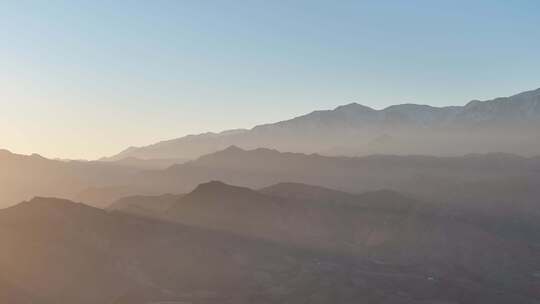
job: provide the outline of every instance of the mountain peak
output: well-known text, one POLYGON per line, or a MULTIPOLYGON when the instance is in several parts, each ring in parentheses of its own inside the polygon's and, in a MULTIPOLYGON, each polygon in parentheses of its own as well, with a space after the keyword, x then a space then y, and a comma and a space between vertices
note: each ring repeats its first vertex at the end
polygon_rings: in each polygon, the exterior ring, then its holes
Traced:
POLYGON ((236 157, 240 155, 246 156, 251 155, 278 155, 282 153, 278 150, 267 148, 258 148, 249 150, 240 148, 240 147, 234 145, 226 148, 200 157, 199 160, 207 159, 211 159, 215 157, 236 157))
POLYGON ((55 218, 55 221, 79 221, 89 216, 99 215, 105 213, 105 211, 82 203, 75 202, 65 199, 50 197, 42 197, 38 196, 3 210, 13 215, 22 216, 30 218, 42 220, 55 218))
POLYGON ((419 104, 409 103, 406 103, 402 104, 392 105, 385 108, 384 111, 390 111, 409 110, 434 110, 438 109, 434 107, 429 105, 419 104))
POLYGON ((217 180, 211 180, 211 181, 204 183, 199 184, 195 190, 196 191, 202 189, 206 189, 219 188, 228 187, 229 185, 221 181, 217 180))
POLYGON ((75 206, 81 204, 70 201, 71 200, 49 197, 43 197, 37 196, 26 202, 25 203, 26 205, 33 206, 44 206, 56 208, 63 208, 75 206))
POLYGON ((251 189, 227 184, 221 181, 215 180, 213 180, 208 182, 199 184, 190 194, 203 193, 214 193, 212 194, 219 193, 232 192, 245 191, 247 190, 251 192, 252 190, 251 189))
POLYGON ((537 88, 537 89, 526 91, 519 93, 510 97, 510 98, 520 96, 536 97, 540 97, 540 88, 537 88))
MULTIPOLYGON (((200 184, 190 193, 181 198, 180 203, 172 206, 173 210, 175 207, 184 206, 186 202, 196 202, 195 205, 198 206, 201 204, 205 205, 209 204, 214 204, 232 206, 238 206, 238 204, 248 204, 259 201, 265 200, 266 196, 249 188, 230 185, 216 180, 214 180, 209 182, 200 184)), ((241 208, 237 211, 240 212, 241 208)))
POLYGON ((37 159, 43 160, 46 159, 46 158, 39 154, 35 153, 34 153, 30 155, 32 158, 37 159))
POLYGON ((88 208, 93 209, 93 207, 87 206, 80 203, 76 203, 69 200, 50 197, 43 197, 37 196, 27 201, 24 201, 18 204, 12 206, 4 210, 10 210, 14 212, 24 212, 22 213, 31 212, 28 214, 43 214, 41 215, 47 214, 51 212, 55 214, 65 213, 67 211, 73 210, 78 208, 84 206, 88 208))
POLYGON ((465 106, 465 108, 468 108, 475 107, 482 104, 483 102, 479 100, 475 100, 477 99, 473 100, 472 100, 468 102, 465 106))
POLYGON ((354 102, 348 104, 339 106, 334 109, 334 111, 339 112, 368 112, 375 111, 375 110, 369 107, 354 102))
POLYGON ((0 149, 0 156, 10 156, 14 154, 8 150, 4 149, 0 149))
POLYGON ((231 145, 226 148, 222 150, 222 152, 231 153, 237 153, 243 152, 247 151, 235 145, 231 145))
POLYGON ((144 147, 126 154, 143 158, 177 158, 196 159, 230 146, 227 150, 222 150, 226 156, 246 151, 238 147, 246 148, 263 147, 284 151, 308 153, 322 153, 331 155, 404 154, 415 154, 460 155, 472 152, 485 152, 487 147, 493 150, 529 155, 538 154, 538 143, 532 143, 524 146, 519 138, 536 138, 540 114, 540 88, 511 96, 482 101, 474 100, 463 106, 451 106, 437 107, 412 103, 395 105, 379 110, 354 102, 339 106, 333 109, 319 110, 278 122, 257 125, 251 129, 217 133, 210 136, 203 135, 189 136, 144 147), (391 143, 382 144, 372 140, 382 134, 387 134, 396 140, 391 143), (487 129, 506 129, 504 138, 494 138, 487 129))

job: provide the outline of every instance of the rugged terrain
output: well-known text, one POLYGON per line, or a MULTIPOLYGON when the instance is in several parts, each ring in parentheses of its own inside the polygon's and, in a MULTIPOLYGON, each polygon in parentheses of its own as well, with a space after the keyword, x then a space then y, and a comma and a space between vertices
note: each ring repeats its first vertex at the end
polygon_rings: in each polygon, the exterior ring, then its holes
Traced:
POLYGON ((540 88, 510 96, 485 101, 473 100, 463 106, 440 107, 412 104, 400 104, 377 110, 355 103, 340 106, 332 110, 317 111, 285 121, 256 126, 251 129, 231 130, 218 133, 209 133, 187 136, 157 143, 143 147, 132 147, 108 159, 119 160, 129 157, 145 159, 194 158, 221 150, 231 145, 235 145, 245 149, 266 148, 292 152, 313 153, 338 156, 342 155, 353 156, 376 154, 391 154, 395 155, 422 154, 444 156, 452 156, 473 153, 503 152, 529 156, 539 155, 540 147, 540 88))
MULTIPOLYGON (((378 248, 367 254, 352 255, 321 249, 308 248, 281 241, 255 237, 252 233, 231 233, 232 229, 208 229, 200 226, 158 221, 115 211, 109 212, 64 200, 48 198, 37 198, 0 211, 0 242, 4 245, 0 254, 0 266, 9 283, 1 286, 10 292, 2 296, 17 297, 17 303, 23 303, 27 293, 34 295, 30 303, 131 303, 187 302, 194 303, 345 303, 367 301, 371 303, 488 303, 534 303, 539 297, 534 271, 539 253, 521 243, 505 241, 492 234, 483 232, 458 224, 459 240, 451 236, 425 247, 432 242, 430 235, 445 236, 438 223, 431 223, 431 230, 410 238, 419 223, 414 224, 401 236, 392 226, 400 224, 384 211, 379 215, 367 215, 383 222, 373 226, 371 247, 378 248), (437 246, 445 246, 451 258, 439 259, 437 246), (424 244, 422 254, 428 254, 420 263, 414 257, 420 253, 415 249, 420 244, 424 244)), ((211 198, 216 184, 202 186, 193 196, 211 198)), ((266 202, 251 201, 256 207, 266 202)), ((229 191, 248 191, 232 187, 229 191)), ((203 205, 210 212, 209 205, 203 205)))

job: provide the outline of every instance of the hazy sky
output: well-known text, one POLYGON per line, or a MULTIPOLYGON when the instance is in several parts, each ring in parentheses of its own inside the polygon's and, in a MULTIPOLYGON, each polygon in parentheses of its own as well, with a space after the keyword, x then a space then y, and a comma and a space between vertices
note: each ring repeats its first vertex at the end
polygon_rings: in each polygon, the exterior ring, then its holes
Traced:
POLYGON ((540 1, 359 1, 109 1, 0 1, 0 147, 20 153, 39 153, 49 157, 92 158, 113 154, 130 145, 143 145, 192 133, 246 127, 284 119, 318 109, 326 109, 354 101, 377 108, 397 103, 411 102, 435 105, 461 105, 472 99, 486 99, 540 87, 540 1))

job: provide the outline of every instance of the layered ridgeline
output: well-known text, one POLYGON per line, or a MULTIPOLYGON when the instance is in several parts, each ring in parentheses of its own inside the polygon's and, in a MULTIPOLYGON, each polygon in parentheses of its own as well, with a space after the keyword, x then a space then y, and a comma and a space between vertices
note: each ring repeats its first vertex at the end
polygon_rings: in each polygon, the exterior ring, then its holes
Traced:
POLYGON ((113 162, 64 160, 48 159, 36 154, 30 155, 24 155, 12 153, 6 150, 0 150, 0 204, 0 208, 5 207, 36 196, 58 197, 93 202, 96 206, 103 207, 121 197, 136 194, 158 194, 162 192, 154 191, 158 186, 139 182, 141 172, 148 170, 160 170, 170 166, 170 163, 183 163, 181 159, 156 160, 142 160, 131 158, 113 162))
MULTIPOLYGON (((468 224, 452 220, 437 220, 428 214, 423 215, 416 202, 394 193, 371 193, 348 202, 341 202, 342 194, 336 194, 337 202, 326 201, 332 195, 326 191, 323 202, 314 197, 303 199, 284 199, 293 193, 300 198, 305 187, 281 193, 283 185, 259 191, 213 182, 201 186, 191 193, 175 199, 163 213, 170 218, 168 222, 115 211, 107 211, 59 199, 37 198, 0 211, 0 267, 7 282, 0 280, 0 290, 8 290, 15 301, 31 296, 31 300, 8 303, 133 304, 164 303, 355 303, 359 302, 416 304, 425 303, 532 303, 539 298, 537 272, 540 254, 530 244, 501 237, 468 224), (377 203, 388 202, 390 197, 393 203, 380 208, 377 203), (348 230, 356 225, 359 230, 348 230)), ((152 196, 135 198, 137 202, 151 204, 152 196)), ((164 197, 157 197, 158 204, 163 203, 164 197)))
MULTIPOLYGON (((222 231, 253 238, 261 239, 341 256, 353 256, 361 260, 374 262, 381 267, 393 265, 406 269, 431 269, 434 280, 450 280, 469 277, 467 285, 471 286, 504 285, 523 292, 539 283, 533 270, 540 266, 539 252, 534 239, 525 240, 487 229, 483 223, 473 224, 460 217, 450 217, 429 205, 391 191, 378 191, 356 195, 319 187, 290 183, 274 185, 257 191, 216 181, 199 185, 194 191, 169 202, 168 207, 159 212, 146 213, 141 211, 150 209, 153 204, 162 205, 163 197, 138 197, 122 199, 121 207, 113 203, 112 209, 130 214, 152 217, 196 227, 222 231)), ((399 271, 390 275, 383 270, 378 274, 383 281, 403 275, 399 271)), ((423 301, 457 301, 451 298, 434 296, 423 301)), ((487 298, 478 297, 476 301, 485 302, 487 298)), ((467 303, 471 300, 462 299, 459 303, 467 303)), ((532 298, 540 296, 532 292, 532 298)))
POLYGON ((489 210, 490 215, 505 216, 512 214, 522 214, 531 222, 539 216, 538 199, 540 192, 540 157, 529 158, 506 154, 484 154, 455 157, 401 156, 332 157, 294 153, 284 153, 268 149, 243 150, 237 147, 230 147, 224 150, 204 156, 194 161, 170 167, 164 170, 146 170, 130 167, 113 162, 70 162, 50 160, 37 156, 23 156, 5 152, 0 155, 0 180, 5 187, 0 188, 0 205, 11 205, 34 196, 52 196, 73 199, 101 207, 106 206, 120 197, 134 195, 178 194, 190 192, 199 184, 212 180, 220 180, 231 184, 256 188, 260 188, 283 182, 294 182, 327 187, 353 193, 386 189, 406 193, 429 202, 445 204, 481 211, 489 210))
POLYGON ((540 89, 511 96, 485 101, 474 100, 464 106, 434 107, 426 105, 404 104, 391 106, 382 110, 377 110, 355 103, 338 107, 334 110, 318 111, 289 120, 270 124, 260 125, 248 130, 232 130, 219 133, 209 133, 189 136, 157 143, 144 147, 132 147, 108 159, 118 160, 130 157, 145 159, 159 159, 184 158, 191 159, 235 145, 245 149, 264 148, 277 149, 281 151, 355 156, 373 154, 396 154, 461 155, 469 153, 503 152, 524 155, 540 155, 540 89))
POLYGON ((130 188, 129 184, 132 183, 133 177, 140 169, 112 162, 64 161, 47 159, 36 154, 32 155, 22 155, 11 153, 5 150, 0 150, 0 204, 0 208, 37 196, 50 196, 66 198, 75 198, 80 197, 94 201, 99 201, 118 198, 130 194, 135 190, 130 188), (93 199, 95 190, 99 192, 99 199, 93 199))
MULTIPOLYGON (((432 213, 429 209, 419 210, 422 204, 392 191, 378 191, 359 195, 345 194, 339 197, 339 192, 330 190, 326 196, 312 191, 312 199, 297 197, 285 197, 278 193, 279 185, 258 192, 248 188, 232 186, 218 181, 200 184, 194 191, 182 196, 154 196, 124 198, 113 204, 110 209, 134 214, 151 216, 167 220, 179 221, 184 224, 227 231, 238 234, 281 242, 287 242, 320 249, 325 249, 356 254, 365 249, 371 230, 378 230, 378 225, 383 224, 393 229, 394 219, 409 216, 432 213), (372 213, 375 218, 369 216, 361 217, 372 213), (344 198, 349 195, 349 199, 344 198)), ((291 183, 291 188, 296 188, 300 191, 290 191, 300 194, 302 186, 291 183)), ((305 185, 305 190, 310 191, 313 187, 305 185)))
POLYGON ((211 180, 220 180, 228 183, 255 188, 259 188, 283 182, 294 182, 320 186, 355 193, 385 189, 398 191, 434 203, 446 204, 479 211, 489 210, 491 216, 504 216, 518 213, 527 217, 540 216, 537 199, 540 194, 540 157, 528 158, 505 154, 468 155, 459 157, 406 156, 332 157, 294 153, 284 153, 267 149, 244 150, 233 146, 222 151, 201 157, 197 160, 180 165, 173 166, 163 171, 144 172, 144 180, 167 187, 169 191, 185 192, 190 191, 199 184, 211 180))

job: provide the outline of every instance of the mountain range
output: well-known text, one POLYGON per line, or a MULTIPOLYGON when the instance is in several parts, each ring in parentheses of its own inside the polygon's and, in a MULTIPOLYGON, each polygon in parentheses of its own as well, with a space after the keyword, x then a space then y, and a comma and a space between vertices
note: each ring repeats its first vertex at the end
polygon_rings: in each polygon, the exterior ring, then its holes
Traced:
MULTIPOLYGON (((485 154, 474 154, 456 157, 416 156, 389 156, 379 155, 360 157, 334 157, 296 153, 283 153, 275 150, 265 149, 246 150, 233 146, 224 150, 201 157, 196 160, 162 169, 150 170, 119 165, 115 162, 70 162, 46 159, 36 155, 26 156, 3 152, 0 156, 0 164, 5 170, 0 171, 0 181, 5 187, 0 188, 0 206, 9 206, 36 196, 53 196, 84 202, 102 208, 123 197, 137 195, 162 195, 168 193, 176 195, 188 193, 200 184, 213 180, 218 180, 231 184, 258 189, 281 183, 299 183, 329 188, 357 194, 369 191, 392 190, 435 204, 449 206, 453 213, 466 209, 492 219, 504 219, 513 214, 523 223, 531 224, 529 231, 538 235, 537 220, 540 216, 537 206, 537 199, 540 195, 540 158, 497 153, 485 154)), ((314 194, 323 195, 316 189, 310 189, 314 194)))
POLYGON ((102 160, 121 160, 126 158, 149 159, 192 159, 221 150, 233 144, 244 149, 268 148, 291 152, 316 153, 327 155, 355 156, 373 154, 391 154, 395 155, 414 154, 445 155, 460 155, 472 153, 503 152, 531 156, 540 154, 540 89, 509 96, 485 101, 474 100, 463 106, 435 107, 426 105, 408 104, 395 105, 379 110, 355 103, 340 106, 332 110, 317 111, 285 121, 257 126, 251 129, 230 130, 219 133, 208 133, 197 135, 191 135, 158 143, 143 147, 131 147, 116 155, 102 160))
MULTIPOLYGON (((163 209, 164 219, 125 212, 123 208, 108 211, 61 199, 39 197, 0 211, 0 267, 5 281, 0 280, 1 299, 7 297, 10 303, 50 304, 55 303, 110 304, 189 303, 199 304, 236 303, 352 303, 356 302, 417 304, 428 303, 533 303, 539 299, 537 273, 540 263, 538 249, 523 241, 504 237, 471 224, 451 219, 441 219, 427 213, 423 215, 417 203, 398 194, 379 192, 359 196, 357 201, 341 202, 342 193, 336 193, 336 202, 326 201, 332 190, 326 190, 324 199, 282 199, 292 192, 302 193, 307 186, 286 184, 287 193, 280 193, 283 185, 257 191, 216 182, 209 182, 198 187, 191 193, 172 199, 172 205, 163 209), (389 196, 395 203, 382 209, 376 204, 386 202, 389 196), (184 212, 196 217, 189 219, 184 212)), ((148 196, 143 199, 149 205, 155 198, 148 196)))
MULTIPOLYGON (((0 207, 14 204, 31 198, 35 196, 44 196, 68 198, 74 198, 82 192, 91 192, 93 187, 99 187, 101 197, 106 189, 118 194, 124 193, 129 194, 129 188, 122 185, 129 182, 134 174, 141 170, 136 168, 117 164, 112 162, 65 161, 48 159, 36 154, 30 155, 15 154, 5 150, 0 150, 0 185, 0 207)), ((114 195, 115 199, 119 197, 114 195)))
POLYGON ((0 149, 0 303, 27 304, 120 304, 315 303, 444 304, 508 303, 527 304, 540 302, 540 198, 539 113, 539 90, 490 101, 473 101, 463 107, 434 108, 429 106, 399 105, 377 111, 354 103, 329 111, 319 111, 288 121, 242 130, 193 136, 142 148, 132 148, 115 157, 96 161, 53 160, 37 155, 19 155, 0 149), (363 155, 374 151, 392 153, 363 155))
MULTIPOLYGON (((442 237, 423 234, 433 229, 432 224, 440 224, 445 234, 443 238, 452 243, 457 242, 449 239, 458 225, 463 225, 491 233, 502 239, 533 244, 540 242, 538 221, 537 202, 531 203, 524 209, 522 196, 514 198, 512 209, 497 210, 502 206, 484 194, 484 200, 477 203, 473 201, 454 201, 449 204, 440 204, 419 199, 390 190, 383 190, 354 194, 322 187, 296 183, 281 183, 257 190, 229 185, 222 182, 212 181, 198 186, 190 193, 182 195, 138 196, 124 198, 112 204, 109 209, 126 213, 194 226, 228 231, 235 234, 266 239, 282 243, 288 243, 311 248, 322 249, 359 256, 366 253, 373 236, 372 232, 376 230, 382 234, 402 233, 415 227, 410 240, 422 234, 425 241, 432 236, 434 243, 442 237)), ((416 243, 414 250, 420 255, 423 247, 416 243)), ((406 252, 405 245, 401 244, 401 248, 406 252)), ((383 252, 377 252, 377 256, 382 256, 383 252)), ((472 243, 465 248, 473 248, 472 243)))

